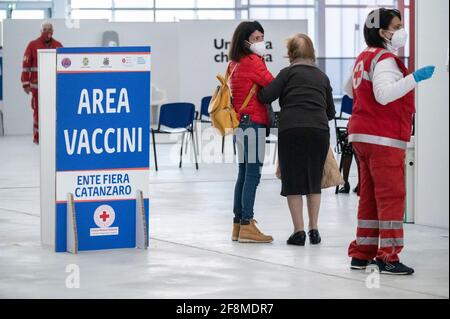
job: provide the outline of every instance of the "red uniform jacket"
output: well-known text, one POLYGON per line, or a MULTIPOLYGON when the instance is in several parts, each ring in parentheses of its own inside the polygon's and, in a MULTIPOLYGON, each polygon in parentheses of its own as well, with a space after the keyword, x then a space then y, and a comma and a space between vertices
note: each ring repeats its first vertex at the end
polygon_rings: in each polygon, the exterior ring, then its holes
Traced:
MULTIPOLYGON (((233 73, 230 81, 230 85, 233 97, 233 104, 238 114, 239 118, 244 114, 250 115, 251 121, 258 124, 268 125, 269 120, 266 107, 260 102, 257 97, 260 87, 264 87, 270 84, 274 78, 268 69, 263 59, 254 53, 241 59, 233 73), (245 110, 240 110, 243 103, 250 92, 252 87, 255 82, 258 86, 258 88, 245 110)), ((227 71, 231 74, 237 62, 231 62, 227 71)))
POLYGON ((26 49, 23 59, 23 68, 21 78, 23 88, 24 87, 30 87, 33 89, 37 89, 38 81, 38 49, 55 49, 63 46, 62 44, 54 39, 51 40, 48 44, 40 37, 29 43, 26 49))
POLYGON ((366 143, 406 149, 406 144, 411 140, 413 114, 415 113, 414 90, 403 97, 387 105, 382 105, 377 102, 373 90, 373 85, 372 80, 376 64, 379 62, 389 58, 394 58, 405 77, 410 74, 402 61, 394 54, 386 50, 379 48, 367 48, 357 59, 353 73, 353 92, 354 100, 353 113, 349 122, 349 141, 366 143))

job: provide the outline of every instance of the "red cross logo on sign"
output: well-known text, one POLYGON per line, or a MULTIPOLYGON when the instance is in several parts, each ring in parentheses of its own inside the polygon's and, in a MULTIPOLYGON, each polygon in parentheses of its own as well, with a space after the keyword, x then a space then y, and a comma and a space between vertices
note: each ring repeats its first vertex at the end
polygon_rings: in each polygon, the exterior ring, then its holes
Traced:
POLYGON ((96 225, 100 228, 108 228, 114 223, 115 217, 115 212, 113 208, 111 206, 107 205, 102 205, 97 208, 94 213, 94 221, 96 225))
POLYGON ((364 62, 362 61, 355 67, 353 77, 353 88, 356 89, 361 85, 363 79, 364 69, 364 62))

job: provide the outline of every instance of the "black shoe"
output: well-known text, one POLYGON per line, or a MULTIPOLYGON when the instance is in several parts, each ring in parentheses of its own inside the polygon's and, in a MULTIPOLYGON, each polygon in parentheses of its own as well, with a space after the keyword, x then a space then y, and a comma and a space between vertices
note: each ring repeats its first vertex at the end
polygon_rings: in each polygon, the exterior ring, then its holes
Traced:
POLYGON ((351 269, 356 270, 363 270, 367 269, 368 266, 372 265, 376 265, 375 261, 373 260, 362 260, 354 258, 352 258, 351 265, 351 269))
POLYGON ((390 263, 386 263, 382 261, 377 260, 377 264, 380 272, 381 274, 396 275, 412 275, 415 271, 411 268, 399 262, 390 263))
POLYGON ((310 230, 308 233, 309 238, 312 245, 317 245, 321 243, 321 238, 318 230, 310 230))
POLYGON ((355 193, 358 193, 359 191, 359 185, 358 185, 354 188, 353 192, 355 193))
POLYGON ((306 237, 306 233, 305 231, 301 231, 294 234, 287 240, 287 244, 289 245, 304 246, 305 246, 306 237))
POLYGON ((339 194, 349 194, 351 189, 350 185, 349 183, 345 183, 345 185, 339 190, 339 194))

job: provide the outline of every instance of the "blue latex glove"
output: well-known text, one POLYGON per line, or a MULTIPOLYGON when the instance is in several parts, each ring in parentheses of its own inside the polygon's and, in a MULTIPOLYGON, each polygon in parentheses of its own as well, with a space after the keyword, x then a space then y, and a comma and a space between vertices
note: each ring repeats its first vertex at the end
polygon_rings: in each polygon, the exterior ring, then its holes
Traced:
POLYGON ((413 73, 415 79, 417 83, 430 79, 433 75, 435 71, 436 67, 434 66, 429 66, 422 68, 413 73))

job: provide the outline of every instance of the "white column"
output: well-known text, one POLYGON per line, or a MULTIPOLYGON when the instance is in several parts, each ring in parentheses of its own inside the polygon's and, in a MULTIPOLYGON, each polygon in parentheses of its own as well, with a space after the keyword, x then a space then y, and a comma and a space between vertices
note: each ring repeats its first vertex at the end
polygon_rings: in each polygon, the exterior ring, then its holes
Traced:
POLYGON ((449 96, 449 74, 446 67, 447 59, 449 32, 449 0, 435 0, 431 1, 417 0, 416 17, 416 51, 417 55, 416 68, 432 65, 436 65, 437 69, 434 78, 420 84, 417 91, 416 148, 416 224, 449 228, 449 96))
POLYGON ((55 185, 56 174, 55 170, 56 164, 55 152, 56 116, 56 50, 39 50, 39 73, 39 106, 46 106, 39 108, 40 146, 40 191, 41 223, 41 243, 46 246, 55 247, 55 220, 56 190, 55 185))
POLYGON ((66 17, 66 8, 68 8, 70 0, 58 0, 57 1, 53 1, 53 5, 52 16, 53 19, 65 19, 66 17))

